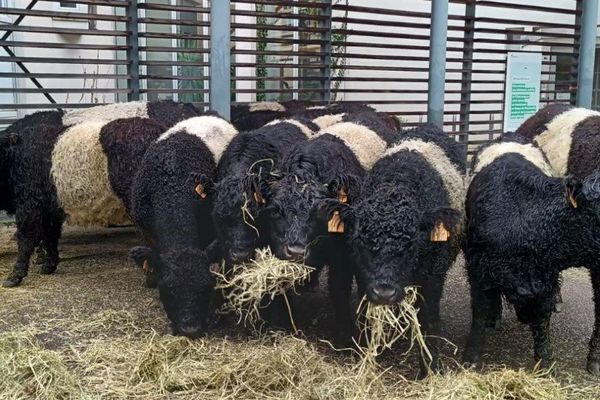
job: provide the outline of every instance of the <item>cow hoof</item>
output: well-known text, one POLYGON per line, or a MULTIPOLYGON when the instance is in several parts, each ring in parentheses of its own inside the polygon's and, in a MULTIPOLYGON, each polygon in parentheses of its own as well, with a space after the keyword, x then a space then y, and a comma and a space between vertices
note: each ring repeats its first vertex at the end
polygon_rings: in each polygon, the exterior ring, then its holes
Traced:
POLYGON ((24 278, 14 277, 9 277, 3 282, 2 286, 6 288, 16 287, 19 286, 23 279, 24 278))
POLYGON ((587 364, 587 371, 591 374, 596 376, 600 376, 600 361, 593 361, 589 360, 587 364))
POLYGON ((417 380, 422 380, 428 377, 431 372, 429 369, 425 368, 420 368, 419 372, 417 376, 417 380))
POLYGON ((467 350, 463 356, 463 364, 467 367, 471 367, 476 365, 480 360, 480 355, 475 352, 467 350))
POLYGON ((40 267, 40 273, 45 275, 49 275, 54 273, 57 269, 57 265, 56 265, 45 264, 40 267))
POLYGON ((145 278, 145 283, 144 285, 146 288, 153 289, 157 288, 158 284, 157 283, 157 277, 153 274, 147 274, 145 278))

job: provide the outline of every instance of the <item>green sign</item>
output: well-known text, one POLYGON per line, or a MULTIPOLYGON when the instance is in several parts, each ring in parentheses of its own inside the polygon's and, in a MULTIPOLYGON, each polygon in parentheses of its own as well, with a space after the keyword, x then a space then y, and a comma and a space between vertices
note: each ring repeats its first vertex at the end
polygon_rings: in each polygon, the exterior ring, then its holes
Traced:
POLYGON ((541 53, 509 52, 507 60, 504 122, 504 132, 514 131, 528 118, 537 112, 539 108, 541 75, 542 57, 541 53))

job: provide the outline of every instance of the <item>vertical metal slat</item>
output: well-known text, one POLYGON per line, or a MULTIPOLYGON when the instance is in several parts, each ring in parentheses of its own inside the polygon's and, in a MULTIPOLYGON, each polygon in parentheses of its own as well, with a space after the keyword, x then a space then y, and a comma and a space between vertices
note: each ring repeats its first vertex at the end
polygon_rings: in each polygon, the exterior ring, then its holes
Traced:
POLYGON ((210 34, 211 40, 210 67, 210 105, 211 109, 219 113, 223 118, 230 119, 231 87, 231 57, 230 44, 231 40, 230 35, 230 0, 211 0, 211 9, 210 24, 211 30, 210 34))

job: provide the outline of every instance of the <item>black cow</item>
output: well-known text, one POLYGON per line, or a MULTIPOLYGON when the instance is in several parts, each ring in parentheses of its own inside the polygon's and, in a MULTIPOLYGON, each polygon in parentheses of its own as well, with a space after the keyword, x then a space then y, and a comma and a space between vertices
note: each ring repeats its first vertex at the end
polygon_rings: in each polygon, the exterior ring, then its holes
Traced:
POLYGON ((270 202, 268 195, 268 182, 272 180, 279 168, 280 161, 295 144, 305 141, 318 128, 308 120, 293 119, 275 121, 257 130, 241 133, 230 143, 218 165, 216 190, 213 217, 221 249, 228 265, 248 260, 253 256, 256 248, 266 245, 263 221, 263 207, 270 202))
POLYGON ((147 245, 132 249, 131 256, 139 264, 143 264, 155 274, 161 301, 170 320, 174 333, 192 337, 200 336, 206 329, 208 309, 214 285, 214 279, 209 269, 209 263, 218 257, 218 248, 213 244, 215 233, 210 215, 213 201, 212 184, 216 175, 216 165, 228 144, 237 134, 236 129, 222 118, 211 115, 192 118, 181 122, 162 134, 147 150, 132 186, 132 213, 133 219, 147 245))
MULTIPOLYGON (((366 289, 367 300, 376 304, 397 304, 405 297, 404 287, 419 286, 419 320, 426 334, 437 333, 440 319, 439 310, 445 275, 459 253, 464 199, 464 186, 465 156, 464 147, 435 126, 429 125, 405 133, 397 143, 387 150, 369 173, 364 183, 361 195, 354 204, 344 204, 334 200, 323 201, 319 206, 321 226, 325 226, 332 218, 339 218, 344 227, 344 236, 356 260, 360 287, 366 289)), ((436 354, 433 350, 435 368, 437 364, 436 354)), ((423 363, 423 373, 428 371, 423 363)))
POLYGON ((526 138, 508 133, 503 139, 481 149, 474 161, 474 176, 468 190, 466 205, 467 225, 464 247, 467 270, 471 287, 473 318, 464 358, 468 362, 478 362, 485 342, 487 327, 494 326, 501 315, 503 296, 514 306, 519 321, 529 325, 533 335, 535 359, 545 368, 550 367, 553 360, 549 334, 549 325, 555 301, 554 294, 557 288, 560 270, 584 265, 590 268, 595 295, 596 317, 595 329, 591 340, 587 366, 590 372, 600 375, 600 266, 598 262, 600 229, 600 174, 597 170, 582 181, 575 177, 559 178, 552 177, 553 171, 540 150, 526 138))
POLYGON ((105 123, 95 121, 73 125, 65 128, 63 124, 65 116, 58 112, 47 114, 35 114, 11 126, 2 135, 1 158, 2 169, 0 186, 4 187, 2 208, 10 213, 16 213, 18 256, 13 272, 8 276, 3 285, 7 287, 19 285, 28 272, 30 258, 37 245, 43 250, 41 273, 50 274, 56 270, 59 258, 57 245, 65 218, 72 224, 83 225, 103 225, 128 223, 127 207, 129 203, 128 189, 143 155, 145 148, 165 130, 164 126, 147 118, 133 118, 105 123))
POLYGON ((352 261, 344 241, 334 235, 322 234, 317 231, 312 235, 314 221, 312 214, 313 208, 320 200, 339 197, 351 203, 358 195, 361 182, 365 175, 397 135, 385 125, 373 111, 354 114, 348 114, 343 117, 343 122, 328 127, 309 140, 298 144, 286 157, 282 163, 282 176, 275 181, 264 195, 269 199, 266 209, 268 241, 276 256, 283 259, 303 259, 307 264, 320 269, 323 265, 329 265, 329 287, 338 320, 337 339, 344 340, 353 322, 347 299, 350 294, 348 287, 352 280, 352 261))

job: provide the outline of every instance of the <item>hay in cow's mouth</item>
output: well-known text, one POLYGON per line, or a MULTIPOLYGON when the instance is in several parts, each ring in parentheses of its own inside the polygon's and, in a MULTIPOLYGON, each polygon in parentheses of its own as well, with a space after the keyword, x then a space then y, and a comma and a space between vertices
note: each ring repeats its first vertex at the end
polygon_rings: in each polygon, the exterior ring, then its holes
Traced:
POLYGON ((364 296, 356 312, 360 315, 364 312, 364 318, 359 318, 359 328, 360 334, 357 346, 361 355, 361 369, 369 369, 377 365, 376 357, 380 355, 384 350, 389 349, 401 338, 410 338, 410 350, 416 344, 426 365, 430 365, 432 356, 426 344, 418 318, 418 310, 415 305, 419 295, 416 287, 406 287, 403 301, 395 305, 377 305, 370 302, 364 296))
MULTIPOLYGON (((254 327, 260 318, 259 310, 269 304, 276 296, 281 295, 287 301, 286 293, 306 283, 314 269, 298 262, 283 260, 274 256, 269 248, 258 250, 254 260, 236 265, 229 271, 216 272, 217 282, 216 289, 223 290, 226 301, 224 305, 225 310, 235 312, 240 318, 244 325, 254 327)), ((288 309, 292 326, 294 323, 288 302, 288 309)))

